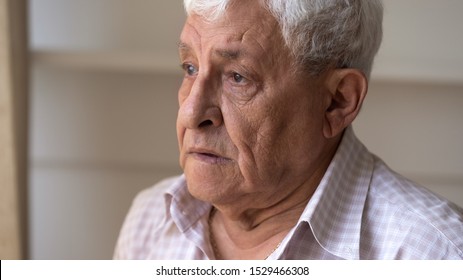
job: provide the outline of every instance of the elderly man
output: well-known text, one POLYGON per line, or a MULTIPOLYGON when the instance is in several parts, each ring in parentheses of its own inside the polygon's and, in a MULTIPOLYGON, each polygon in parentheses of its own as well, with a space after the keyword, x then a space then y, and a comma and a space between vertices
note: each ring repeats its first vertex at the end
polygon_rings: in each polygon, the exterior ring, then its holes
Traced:
POLYGON ((125 221, 116 249, 115 258, 145 259, 463 259, 463 226, 461 209, 391 171, 380 159, 368 152, 355 136, 350 125, 358 114, 367 92, 369 74, 382 37, 382 7, 379 0, 253 0, 184 0, 188 16, 180 37, 179 50, 184 76, 178 95, 179 107, 177 126, 180 160, 184 175, 166 180, 138 195, 125 221))

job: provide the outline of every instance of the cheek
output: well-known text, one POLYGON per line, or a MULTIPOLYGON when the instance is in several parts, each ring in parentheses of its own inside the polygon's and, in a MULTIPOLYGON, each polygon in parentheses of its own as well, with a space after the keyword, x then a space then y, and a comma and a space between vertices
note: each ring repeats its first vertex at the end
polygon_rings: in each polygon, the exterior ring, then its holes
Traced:
POLYGON ((184 163, 182 159, 182 148, 184 140, 186 129, 182 123, 180 119, 181 118, 180 113, 181 107, 183 103, 188 96, 191 86, 190 88, 184 80, 178 92, 178 109, 177 114, 176 127, 178 146, 180 153, 180 164, 182 168, 184 167, 184 163))
POLYGON ((192 86, 192 82, 189 80, 185 78, 184 78, 179 88, 178 93, 177 92, 179 106, 181 106, 181 105, 183 102, 188 96, 191 90, 192 86))
POLYGON ((244 131, 240 145, 237 145, 240 152, 244 152, 242 155, 242 161, 249 173, 258 172, 261 178, 266 177, 274 178, 276 176, 282 176, 281 173, 292 169, 297 165, 306 165, 317 149, 318 145, 318 136, 322 134, 322 120, 320 108, 315 106, 310 100, 306 99, 298 102, 285 100, 272 103, 277 105, 272 107, 268 104, 258 107, 263 109, 252 108, 248 111, 243 110, 248 118, 243 118, 245 124, 238 129, 244 131))
POLYGON ((275 172, 274 168, 278 168, 278 160, 280 152, 276 152, 286 146, 280 144, 280 133, 285 128, 285 123, 273 113, 267 110, 269 106, 244 106, 242 107, 231 106, 223 108, 224 121, 230 140, 236 148, 237 152, 237 160, 240 171, 243 177, 251 184, 261 184, 265 181, 272 178, 275 172))

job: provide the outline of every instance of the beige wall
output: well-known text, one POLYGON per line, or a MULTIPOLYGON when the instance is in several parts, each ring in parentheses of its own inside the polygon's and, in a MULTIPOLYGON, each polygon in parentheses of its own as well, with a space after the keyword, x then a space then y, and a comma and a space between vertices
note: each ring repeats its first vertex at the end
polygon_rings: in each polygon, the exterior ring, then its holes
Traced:
MULTIPOLYGON (((30 240, 31 258, 110 258, 122 220, 135 193, 164 177, 179 173, 175 133, 176 93, 181 77, 175 52, 177 39, 184 18, 181 1, 123 0, 76 1, 68 0, 31 0, 31 49, 34 59, 32 71, 31 135, 30 240)), ((461 1, 398 1, 386 0, 384 47, 381 51, 374 73, 368 98, 355 127, 360 137, 371 150, 382 157, 394 168, 463 206, 463 148, 463 131, 460 123, 463 119, 463 72, 455 72, 456 65, 462 65, 463 39, 456 36, 455 26, 463 21, 455 11, 463 9, 461 1)))
POLYGON ((460 146, 463 141, 463 127, 460 123, 463 119, 463 85, 445 85, 422 82, 394 83, 372 82, 369 93, 360 116, 356 121, 354 126, 358 135, 370 150, 378 155, 394 169, 434 191, 463 206, 463 150, 460 146))

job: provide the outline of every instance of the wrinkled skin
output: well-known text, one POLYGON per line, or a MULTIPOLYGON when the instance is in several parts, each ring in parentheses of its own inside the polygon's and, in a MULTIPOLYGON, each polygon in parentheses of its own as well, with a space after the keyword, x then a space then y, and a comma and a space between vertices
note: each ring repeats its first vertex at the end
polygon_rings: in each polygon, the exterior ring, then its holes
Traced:
MULTIPOLYGON (((233 5, 228 10, 226 16, 217 21, 209 22, 196 15, 188 16, 180 38, 179 53, 185 75, 178 93, 179 105, 177 128, 181 167, 184 171, 190 193, 197 198, 211 203, 219 210, 214 230, 220 242, 233 243, 241 249, 268 251, 295 223, 323 175, 339 143, 340 135, 326 136, 327 112, 332 104, 332 95, 325 84, 326 76, 312 77, 293 68, 293 59, 282 38, 277 23, 272 16, 255 1, 250 1, 245 5, 233 5), (240 242, 245 233, 253 233, 246 242, 240 242)), ((222 244, 221 250, 233 250, 222 244)))

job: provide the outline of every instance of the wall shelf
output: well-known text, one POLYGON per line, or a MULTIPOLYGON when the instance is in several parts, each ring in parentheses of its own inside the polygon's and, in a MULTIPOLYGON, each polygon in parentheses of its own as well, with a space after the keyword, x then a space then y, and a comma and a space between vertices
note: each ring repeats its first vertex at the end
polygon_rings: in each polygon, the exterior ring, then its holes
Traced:
POLYGON ((385 56, 380 53, 376 59, 371 76, 373 81, 392 83, 432 84, 437 85, 442 85, 463 86, 463 72, 461 69, 461 65, 458 59, 452 61, 448 61, 435 59, 403 58, 385 56))
POLYGON ((163 54, 154 52, 103 51, 88 51, 36 50, 32 52, 32 58, 34 63, 45 64, 74 69, 108 71, 143 72, 162 74, 180 75, 181 71, 176 53, 163 54))

